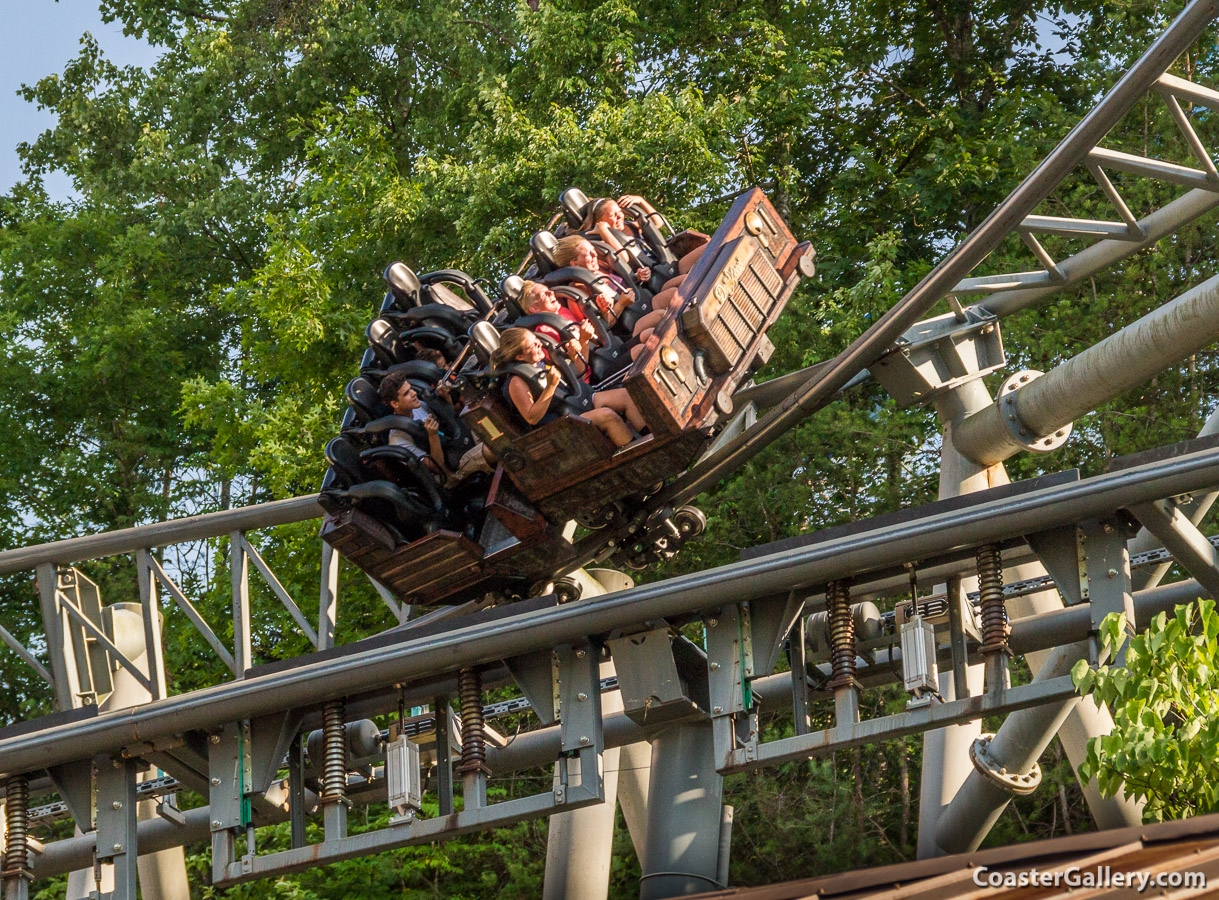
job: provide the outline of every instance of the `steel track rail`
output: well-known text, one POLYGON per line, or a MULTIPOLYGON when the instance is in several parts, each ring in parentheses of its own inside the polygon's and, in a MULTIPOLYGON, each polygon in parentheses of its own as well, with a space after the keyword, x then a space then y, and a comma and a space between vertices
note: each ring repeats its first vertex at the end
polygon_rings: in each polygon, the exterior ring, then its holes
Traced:
POLYGON ((666 617, 687 615, 833 580, 897 567, 910 560, 928 558, 1073 523, 1132 505, 1219 485, 1219 449, 1208 449, 1087 479, 912 520, 575 603, 318 662, 304 661, 296 668, 213 687, 84 721, 41 730, 0 741, 0 773, 13 774, 77 760, 178 734, 352 695, 362 691, 518 656, 666 617))

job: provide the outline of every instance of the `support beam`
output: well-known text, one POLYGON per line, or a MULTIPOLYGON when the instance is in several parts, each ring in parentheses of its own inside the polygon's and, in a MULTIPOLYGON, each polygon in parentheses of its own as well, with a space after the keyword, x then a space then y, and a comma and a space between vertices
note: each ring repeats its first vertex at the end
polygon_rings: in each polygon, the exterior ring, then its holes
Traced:
POLYGON ((326 514, 318 504, 318 494, 156 523, 0 552, 0 575, 13 574, 47 564, 71 564, 78 561, 131 553, 138 550, 206 539, 234 531, 254 530, 319 518, 326 514))
POLYGON ((149 662, 147 670, 149 680, 150 699, 161 699, 167 695, 167 687, 165 683, 163 649, 161 641, 161 631, 162 617, 156 580, 153 576, 152 566, 155 559, 146 548, 135 551, 139 593, 144 627, 145 647, 149 654, 149 662))
MULTIPOLYGON (((1081 701, 1077 697, 1038 706, 1012 713, 992 738, 975 742, 969 755, 975 765, 957 795, 941 816, 936 829, 936 841, 941 853, 969 852, 977 848, 1014 795, 1035 787, 1040 781, 1037 760, 1053 738, 1068 714, 1081 701)), ((1065 676, 1086 651, 1086 645, 1075 644, 1056 648, 1032 683, 1037 684, 1065 676)))
POLYGON ((1159 539, 1182 567, 1214 598, 1219 598, 1219 554, 1188 516, 1170 500, 1162 500, 1132 507, 1131 511, 1154 536, 1159 539))
POLYGON ((316 649, 320 649, 318 634, 311 625, 298 606, 258 551, 243 534, 242 539, 242 548, 278 599, 316 649))
POLYGON ((54 686, 54 680, 50 672, 6 629, 0 626, 0 640, 11 649, 25 662, 49 685, 54 686))
POLYGON ((252 650, 249 599, 248 557, 245 551, 245 541, 243 532, 235 531, 230 533, 229 557, 232 587, 232 611, 235 671, 235 677, 239 680, 245 679, 245 671, 252 666, 252 650))
POLYGON ((969 417, 954 429, 953 441, 959 452, 982 465, 993 465, 1023 450, 1036 449, 1041 439, 1054 434, 1080 416, 1144 382, 1156 374, 1219 340, 1219 276, 1215 276, 1134 322, 1047 373, 969 417))
MULTIPOLYGON (((923 764, 920 777, 917 854, 920 859, 936 855, 935 828, 942 811, 956 794, 968 773, 967 758, 968 748, 981 733, 981 720, 977 719, 925 732, 923 738, 923 764)), ((970 494, 1008 483, 1008 477, 1002 466, 989 467, 981 466, 957 452, 952 436, 957 423, 965 416, 986 407, 992 399, 981 379, 974 379, 936 398, 936 410, 944 427, 941 445, 941 466, 938 497, 944 499, 970 494)), ((984 671, 981 665, 970 665, 962 658, 959 671, 941 671, 938 675, 940 696, 948 701, 961 700, 981 692, 984 685, 984 671)), ((966 579, 956 578, 955 588, 962 593, 977 590, 977 577, 972 575, 966 579)))
POLYGON ((710 722, 694 722, 674 726, 662 732, 653 740, 646 844, 642 865, 640 900, 657 900, 727 887, 717 881, 720 870, 720 831, 723 818, 722 778, 715 769, 712 728, 710 722))
POLYGON ((317 650, 326 650, 334 647, 337 623, 338 594, 340 559, 338 551, 323 541, 322 548, 319 608, 318 637, 317 650))
POLYGON ((237 664, 233 656, 179 587, 167 575, 155 557, 150 557, 152 572, 170 594, 174 601, 229 669, 234 675, 238 674, 237 664))

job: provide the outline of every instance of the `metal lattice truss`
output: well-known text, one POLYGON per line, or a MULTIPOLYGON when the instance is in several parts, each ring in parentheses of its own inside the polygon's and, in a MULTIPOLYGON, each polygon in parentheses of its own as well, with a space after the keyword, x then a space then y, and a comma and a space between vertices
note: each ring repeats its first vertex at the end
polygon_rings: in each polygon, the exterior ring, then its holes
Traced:
MULTIPOLYGON (((1082 161, 1112 205, 1117 220, 1097 220, 1028 214, 1014 230, 1043 267, 1039 270, 961 279, 951 290, 952 296, 991 295, 1009 291, 1043 289, 1062 290, 1094 274, 1102 265, 1127 257, 1219 205, 1219 171, 1181 104, 1185 102, 1219 112, 1219 92, 1167 73, 1159 77, 1150 91, 1164 102, 1200 169, 1095 146, 1085 153, 1082 161), (1114 171, 1191 189, 1191 193, 1137 220, 1105 171, 1114 171), (1080 253, 1056 263, 1036 236, 1042 233, 1101 241, 1086 254, 1080 253)), ((998 308, 1010 309, 1010 300, 998 308)))

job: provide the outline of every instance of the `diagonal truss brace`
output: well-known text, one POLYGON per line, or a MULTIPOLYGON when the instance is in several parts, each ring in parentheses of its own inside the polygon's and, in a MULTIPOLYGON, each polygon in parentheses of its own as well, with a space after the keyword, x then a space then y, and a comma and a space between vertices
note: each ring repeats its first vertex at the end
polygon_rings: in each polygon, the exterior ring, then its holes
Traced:
POLYGON ((1170 500, 1161 500, 1131 507, 1131 511, 1164 546, 1190 575, 1213 597, 1219 597, 1219 554, 1188 516, 1170 500))
POLYGON ((157 581, 163 585, 178 606, 221 659, 230 670, 236 674, 236 663, 233 656, 180 588, 167 574, 157 559, 149 554, 148 560, 151 571, 157 581))
POLYGON ((85 630, 89 637, 96 641, 112 659, 128 671, 140 684, 151 692, 153 688, 149 679, 111 640, 102 630, 61 591, 57 591, 57 601, 62 609, 85 630))
POLYGON ((240 538, 243 549, 273 592, 316 649, 319 645, 318 634, 258 551, 248 540, 245 535, 241 534, 240 538))
POLYGON ((1164 72, 1149 89, 1163 101, 1201 169, 1095 146, 1088 150, 1081 160, 1108 198, 1121 221, 1110 221, 1028 214, 1015 229, 1043 267, 1043 271, 964 278, 952 290, 953 295, 990 294, 1030 287, 1064 286, 1073 281, 1036 240, 1032 233, 1050 234, 1088 239, 1102 239, 1130 244, 1119 258, 1133 252, 1149 238, 1148 222, 1136 219, 1106 173, 1107 169, 1212 193, 1219 193, 1219 170, 1181 105, 1181 100, 1219 111, 1219 92, 1164 72))

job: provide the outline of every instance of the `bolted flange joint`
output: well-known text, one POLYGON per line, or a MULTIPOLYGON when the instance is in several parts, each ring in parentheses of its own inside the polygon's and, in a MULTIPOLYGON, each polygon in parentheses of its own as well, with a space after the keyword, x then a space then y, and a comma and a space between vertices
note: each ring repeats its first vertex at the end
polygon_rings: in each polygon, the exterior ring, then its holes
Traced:
POLYGON ((988 780, 1008 793, 1021 796, 1033 793, 1040 785, 1042 778, 1040 766, 1035 762, 1030 770, 1023 774, 1010 772, 990 755, 990 745, 995 736, 993 733, 984 733, 972 742, 969 753, 971 761, 977 771, 988 780))
POLYGON ((1049 434, 1039 435, 1025 425, 1019 414, 1019 401, 1018 394, 1020 390, 1045 373, 1029 369, 1016 372, 1005 381, 999 390, 996 400, 1002 416, 1002 420, 1007 427, 1012 439, 1024 449, 1031 452, 1047 453, 1057 449, 1067 442, 1072 432, 1073 423, 1067 423, 1049 434))

